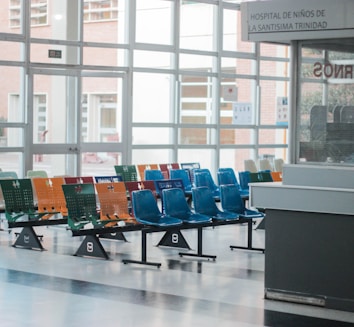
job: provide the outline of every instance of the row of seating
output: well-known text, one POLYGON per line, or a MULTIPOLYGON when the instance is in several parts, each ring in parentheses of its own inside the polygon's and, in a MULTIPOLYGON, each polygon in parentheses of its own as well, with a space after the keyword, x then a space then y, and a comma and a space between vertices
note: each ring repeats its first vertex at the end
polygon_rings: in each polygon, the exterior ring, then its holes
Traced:
POLYGON ((281 158, 275 158, 274 160, 266 159, 268 158, 265 158, 257 160, 252 159, 248 159, 244 160, 244 170, 247 171, 254 173, 261 171, 269 171, 282 172, 283 170, 284 160, 281 158))
MULTIPOLYGON (((9 222, 9 227, 25 227, 27 241, 16 244, 23 247, 36 246, 40 243, 33 230, 33 226, 39 226, 38 221, 44 221, 48 224, 54 224, 58 214, 63 218, 67 213, 67 223, 73 232, 73 236, 82 235, 87 236, 77 253, 85 256, 93 253, 87 253, 88 243, 97 245, 103 257, 108 258, 97 236, 103 234, 113 232, 122 232, 134 230, 141 230, 146 238, 146 233, 158 231, 172 226, 178 230, 189 228, 201 228, 217 224, 240 223, 244 219, 251 219, 263 216, 247 216, 250 212, 245 208, 242 200, 239 207, 227 207, 227 203, 235 205, 241 197, 235 185, 225 185, 222 189, 228 189, 234 187, 233 200, 221 201, 224 211, 219 210, 208 187, 198 187, 192 189, 192 193, 195 213, 190 208, 186 199, 183 187, 171 187, 162 191, 161 195, 163 199, 164 207, 162 211, 158 208, 155 195, 152 190, 140 189, 132 191, 131 196, 133 211, 131 215, 128 210, 127 188, 125 182, 110 181, 103 183, 83 183, 65 184, 64 178, 36 178, 32 180, 34 188, 37 192, 38 206, 37 212, 35 212, 33 196, 31 200, 32 185, 30 179, 0 180, 6 207, 5 212, 9 222), (170 226, 167 217, 173 217, 174 223, 170 226), (35 238, 34 242, 28 242, 28 234, 35 238), (17 220, 27 214, 28 220, 17 220), (62 192, 59 200, 60 188, 62 192), (7 201, 12 196, 11 202, 7 201), (120 222, 124 221, 124 227, 120 222)), ((204 256, 200 250, 197 255, 204 256)), ((146 252, 146 244, 142 250, 146 252)), ((249 243, 247 249, 252 249, 249 243)), ((83 177, 78 180, 83 181, 83 177)), ((146 263, 146 259, 141 262, 146 263)))

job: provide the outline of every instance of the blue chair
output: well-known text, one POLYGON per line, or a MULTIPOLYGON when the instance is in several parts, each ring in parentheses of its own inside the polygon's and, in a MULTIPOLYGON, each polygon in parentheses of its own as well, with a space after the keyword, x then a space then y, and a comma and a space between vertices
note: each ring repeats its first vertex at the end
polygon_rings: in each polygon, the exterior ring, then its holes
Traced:
POLYGON ((183 221, 177 218, 162 214, 158 206, 154 195, 151 190, 146 189, 142 190, 132 191, 132 204, 134 216, 137 221, 142 224, 159 227, 176 226, 183 224, 183 221))
POLYGON ((243 172, 239 172, 239 177, 240 187, 244 190, 248 191, 249 193, 249 185, 248 185, 250 181, 250 172, 248 171, 241 171, 243 172))
POLYGON ((165 179, 165 178, 162 171, 158 169, 146 169, 144 172, 144 180, 161 180, 165 179))
POLYGON ((236 185, 240 193, 242 198, 248 198, 249 196, 249 190, 246 190, 242 189, 240 184, 237 179, 236 175, 233 169, 231 168, 219 168, 217 174, 218 181, 219 187, 222 185, 232 184, 236 185))
POLYGON ((245 207, 244 201, 241 196, 240 192, 235 184, 229 184, 220 186, 221 194, 220 200, 222 209, 226 212, 231 212, 236 213, 242 218, 247 218, 251 219, 258 218, 264 218, 264 214, 256 210, 252 210, 245 207))
POLYGON ((218 186, 215 183, 209 170, 207 169, 196 169, 194 173, 194 182, 196 187, 200 187, 204 186, 208 187, 211 191, 214 198, 214 199, 219 200, 220 198, 220 190, 218 186))
POLYGON ((188 171, 184 169, 171 169, 170 172, 170 178, 173 179, 181 179, 184 187, 184 191, 186 195, 187 194, 191 195, 192 193, 192 185, 188 171))
POLYGON ((0 171, 0 179, 18 179, 18 176, 16 172, 12 171, 0 171))
POLYGON ((212 220, 210 216, 205 215, 198 213, 192 211, 189 206, 184 193, 182 189, 178 188, 172 188, 168 189, 164 189, 162 192, 162 196, 164 204, 165 210, 165 214, 181 219, 185 223, 194 224, 211 222, 212 220))
POLYGON ((211 217, 214 220, 229 220, 238 219, 239 215, 235 213, 229 212, 225 212, 219 209, 216 204, 211 191, 208 187, 204 186, 202 187, 194 187, 192 190, 192 198, 195 212, 211 217))

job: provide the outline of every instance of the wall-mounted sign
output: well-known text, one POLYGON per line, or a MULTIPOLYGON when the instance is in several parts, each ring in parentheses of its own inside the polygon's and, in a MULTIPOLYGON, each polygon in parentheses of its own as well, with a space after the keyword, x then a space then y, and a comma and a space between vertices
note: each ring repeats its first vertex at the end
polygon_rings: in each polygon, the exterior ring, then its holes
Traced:
POLYGON ((62 50, 58 50, 50 49, 48 51, 48 57, 50 58, 54 58, 61 59, 62 57, 62 50))
POLYGON ((282 41, 314 39, 352 37, 354 34, 354 0, 298 0, 294 1, 278 0, 271 0, 269 1, 254 1, 241 3, 242 25, 242 39, 246 41, 282 41))
POLYGON ((233 104, 233 113, 232 122, 233 124, 242 125, 250 125, 254 123, 254 114, 253 107, 251 103, 236 102, 234 103, 233 104))
POLYGON ((277 99, 276 118, 276 124, 279 125, 287 125, 288 123, 288 116, 289 112, 288 105, 288 97, 278 97, 277 99))
POLYGON ((237 87, 235 86, 229 85, 231 86, 226 85, 222 87, 223 93, 223 100, 226 101, 237 101, 237 95, 238 95, 237 91, 237 87))

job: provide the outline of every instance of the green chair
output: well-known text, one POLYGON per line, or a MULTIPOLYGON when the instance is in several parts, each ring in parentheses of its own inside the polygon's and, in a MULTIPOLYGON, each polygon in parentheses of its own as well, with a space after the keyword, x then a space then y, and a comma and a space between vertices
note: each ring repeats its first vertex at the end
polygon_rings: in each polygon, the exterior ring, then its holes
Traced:
POLYGON ((122 178, 122 181, 126 182, 131 181, 137 181, 138 179, 138 175, 137 170, 135 165, 115 165, 114 168, 115 168, 116 174, 117 176, 122 178))

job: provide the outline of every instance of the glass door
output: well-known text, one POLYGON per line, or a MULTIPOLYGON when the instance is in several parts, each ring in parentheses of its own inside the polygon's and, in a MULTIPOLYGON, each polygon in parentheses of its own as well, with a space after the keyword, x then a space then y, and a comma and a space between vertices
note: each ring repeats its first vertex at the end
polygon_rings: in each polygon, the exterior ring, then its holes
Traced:
POLYGON ((69 175, 74 176, 93 175, 114 175, 114 165, 120 163, 123 155, 122 138, 123 115, 122 106, 124 100, 122 95, 124 86, 123 75, 117 74, 98 73, 59 72, 51 70, 33 71, 29 79, 33 87, 29 91, 28 121, 33 122, 32 127, 26 138, 27 149, 34 150, 27 155, 28 165, 33 164, 33 170, 46 170, 49 176, 69 175))

